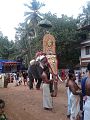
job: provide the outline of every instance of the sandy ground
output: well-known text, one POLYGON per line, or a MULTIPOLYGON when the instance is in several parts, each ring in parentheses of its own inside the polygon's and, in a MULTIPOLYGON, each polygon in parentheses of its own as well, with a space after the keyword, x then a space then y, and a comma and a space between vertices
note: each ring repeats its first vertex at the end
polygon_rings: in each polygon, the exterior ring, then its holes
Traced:
POLYGON ((29 90, 28 86, 25 86, 23 85, 15 87, 15 85, 11 84, 9 84, 8 88, 0 88, 0 99, 2 99, 4 100, 6 104, 5 109, 5 113, 8 119, 9 120, 67 120, 66 116, 67 112, 67 99, 66 92, 65 83, 61 83, 60 85, 59 83, 58 89, 58 93, 57 97, 53 98, 53 107, 54 105, 53 111, 48 111, 43 109, 42 104, 42 89, 40 90, 35 90, 37 89, 31 90, 29 90))

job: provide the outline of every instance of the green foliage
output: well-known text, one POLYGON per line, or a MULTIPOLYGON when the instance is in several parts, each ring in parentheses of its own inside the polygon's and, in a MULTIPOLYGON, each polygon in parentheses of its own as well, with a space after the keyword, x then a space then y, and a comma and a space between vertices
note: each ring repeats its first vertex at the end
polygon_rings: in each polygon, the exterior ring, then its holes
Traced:
POLYGON ((78 62, 79 64, 80 49, 80 45, 81 39, 78 33, 76 24, 77 20, 77 19, 72 18, 74 17, 67 17, 66 15, 62 15, 61 18, 59 18, 54 14, 53 16, 49 11, 49 13, 45 15, 45 19, 49 19, 47 20, 51 21, 52 25, 52 28, 50 29, 49 30, 52 35, 54 35, 54 36, 56 40, 56 52, 59 63, 59 68, 67 68, 67 66, 75 66, 78 62))
POLYGON ((1 36, 0 39, 0 58, 4 59, 8 59, 9 57, 9 55, 11 51, 9 48, 11 48, 12 44, 12 42, 9 42, 8 38, 3 36, 1 36))
MULTIPOLYGON (((67 16, 62 14, 62 15, 59 19, 56 14, 52 14, 49 12, 44 15, 45 17, 43 18, 49 20, 52 24, 52 28, 48 29, 51 34, 55 37, 56 43, 56 54, 58 59, 59 67, 60 68, 66 68, 70 66, 71 66, 75 67, 79 62, 79 60, 81 49, 80 43, 87 38, 86 37, 87 32, 85 31, 77 31, 77 23, 78 19, 74 19, 72 16, 70 17, 67 16)), ((28 61, 27 65, 31 59, 34 58, 36 52, 41 50, 43 49, 42 47, 43 39, 46 29, 42 28, 38 26, 36 21, 33 21, 36 19, 34 15, 37 14, 36 16, 38 16, 37 10, 39 10, 37 6, 32 4, 34 1, 36 4, 36 0, 33 0, 33 2, 29 4, 32 6, 26 5, 30 10, 33 10, 31 14, 31 11, 29 14, 29 12, 24 15, 28 16, 26 15, 30 16, 27 18, 27 20, 32 20, 33 22, 34 23, 30 22, 29 24, 25 22, 20 24, 18 28, 17 27, 16 39, 15 43, 16 45, 17 50, 18 48, 18 52, 17 54, 27 61, 28 61), (33 35, 33 31, 34 31, 35 31, 35 29, 37 34, 36 37, 33 35), (33 23, 37 24, 36 25, 34 30, 33 29, 34 27, 32 29, 33 23), (32 19, 31 15, 34 16, 35 19, 32 19), (29 19, 28 19, 29 17, 31 18, 29 19)), ((38 4, 39 6, 39 3, 38 4)))
POLYGON ((15 59, 15 55, 18 53, 15 53, 17 50, 15 46, 15 43, 13 41, 9 41, 7 36, 3 36, 3 34, 1 31, 2 34, 0 34, 0 59, 15 59))
MULTIPOLYGON (((69 66, 74 66, 79 63, 80 49, 81 37, 83 33, 77 31, 77 19, 72 18, 74 17, 69 17, 65 15, 62 15, 61 18, 59 18, 54 14, 53 16, 50 12, 46 14, 45 15, 45 19, 49 20, 52 24, 52 28, 49 29, 50 33, 55 37, 56 41, 56 52, 59 63, 59 68, 67 68, 69 66)), ((20 40, 17 40, 17 42, 20 46, 19 50, 21 51, 22 54, 22 50, 27 50, 26 54, 25 55, 27 54, 29 59, 28 61, 34 57, 36 52, 42 50, 43 48, 42 49, 43 45, 42 47, 43 40, 42 42, 45 32, 46 29, 42 28, 38 26, 37 27, 38 31, 37 32, 37 37, 33 38, 31 38, 29 33, 30 32, 28 28, 27 30, 27 27, 23 29, 23 27, 21 27, 21 31, 20 34, 21 32, 20 40)))
POLYGON ((26 18, 24 23, 20 23, 18 27, 17 29, 16 27, 16 32, 15 39, 16 37, 15 44, 13 41, 9 41, 8 38, 3 36, 1 32, 0 35, 0 57, 3 59, 15 59, 19 57, 23 59, 24 59, 24 63, 28 66, 30 60, 33 59, 37 51, 39 51, 43 50, 43 38, 46 30, 47 30, 55 37, 56 43, 56 53, 58 60, 59 66, 57 67, 62 68, 67 68, 70 66, 71 66, 75 67, 79 62, 79 60, 81 49, 80 43, 87 38, 88 31, 78 31, 77 28, 77 21, 84 21, 80 23, 82 24, 80 25, 85 25, 85 23, 87 23, 86 25, 90 22, 85 22, 87 19, 87 21, 90 20, 90 3, 87 4, 87 7, 83 7, 83 13, 76 19, 75 20, 72 16, 70 17, 67 16, 62 14, 60 18, 58 18, 56 14, 51 14, 50 12, 45 14, 43 19, 47 19, 48 20, 52 23, 52 27, 49 29, 43 28, 38 26, 38 22, 42 19, 42 15, 39 11, 39 10, 44 4, 39 2, 35 0, 32 0, 29 5, 27 4, 24 5, 29 8, 29 12, 25 12, 25 14, 26 18), (79 18, 81 19, 78 19, 79 18))
POLYGON ((24 23, 20 23, 18 28, 16 28, 16 43, 18 48, 19 46, 19 53, 18 51, 19 55, 21 53, 20 57, 24 57, 22 58, 27 59, 27 63, 25 64, 29 64, 29 62, 33 57, 34 55, 35 57, 35 50, 36 52, 38 47, 39 49, 41 45, 39 44, 41 44, 39 40, 38 39, 38 35, 36 35, 36 34, 38 30, 38 25, 37 27, 38 21, 42 20, 41 19, 41 15, 42 15, 39 11, 39 10, 43 5, 44 7, 44 4, 39 2, 35 0, 32 0, 29 5, 27 4, 24 5, 29 8, 29 12, 25 12, 25 14, 23 14, 27 17, 26 18, 24 23))

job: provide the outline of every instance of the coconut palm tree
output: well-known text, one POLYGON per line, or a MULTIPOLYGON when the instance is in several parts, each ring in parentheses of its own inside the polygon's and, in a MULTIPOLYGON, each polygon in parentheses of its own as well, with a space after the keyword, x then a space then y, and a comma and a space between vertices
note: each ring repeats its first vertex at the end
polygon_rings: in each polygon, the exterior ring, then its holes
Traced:
POLYGON ((29 27, 32 27, 34 30, 34 35, 36 38, 36 27, 38 23, 42 18, 43 14, 42 15, 39 11, 42 6, 44 6, 46 5, 35 0, 32 0, 32 2, 30 2, 30 5, 26 4, 24 4, 25 6, 29 8, 30 11, 29 12, 25 12, 24 15, 25 16, 26 16, 25 22, 29 24, 29 27))

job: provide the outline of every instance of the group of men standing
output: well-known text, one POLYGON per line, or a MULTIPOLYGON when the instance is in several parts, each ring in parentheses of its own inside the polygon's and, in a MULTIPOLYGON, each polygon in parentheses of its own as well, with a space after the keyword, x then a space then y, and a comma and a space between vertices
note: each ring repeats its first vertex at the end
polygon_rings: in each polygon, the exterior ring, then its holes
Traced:
POLYGON ((76 81, 76 77, 74 71, 75 70, 69 70, 67 84, 66 84, 68 95, 68 117, 70 117, 70 120, 90 120, 90 63, 88 63, 87 68, 87 76, 83 78, 82 78, 80 86, 76 81))
MULTIPOLYGON (((70 115, 69 113, 70 117, 70 120, 90 120, 90 63, 88 63, 87 68, 88 74, 87 72, 87 77, 83 78, 81 81, 81 85, 77 83, 75 74, 74 70, 69 70, 68 75, 67 85, 66 85, 68 89, 69 100, 68 105, 70 106, 69 109, 70 115), (83 113, 84 111, 84 115, 83 113)), ((54 78, 50 79, 50 66, 45 55, 42 55, 38 57, 37 58, 30 61, 30 65, 28 70, 29 84, 29 88, 32 89, 33 89, 33 83, 34 79, 35 79, 37 83, 36 85, 36 89, 40 89, 41 83, 43 83, 43 108, 46 110, 52 110, 53 107, 51 93, 52 95, 53 90, 52 87, 53 79, 54 78)))

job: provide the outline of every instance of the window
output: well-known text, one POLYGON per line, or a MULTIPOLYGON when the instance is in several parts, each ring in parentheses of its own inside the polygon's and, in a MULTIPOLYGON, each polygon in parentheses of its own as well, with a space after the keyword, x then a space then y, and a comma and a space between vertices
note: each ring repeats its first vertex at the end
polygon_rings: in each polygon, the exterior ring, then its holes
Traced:
POLYGON ((86 55, 89 55, 90 53, 90 46, 86 46, 85 51, 86 49, 86 55))

